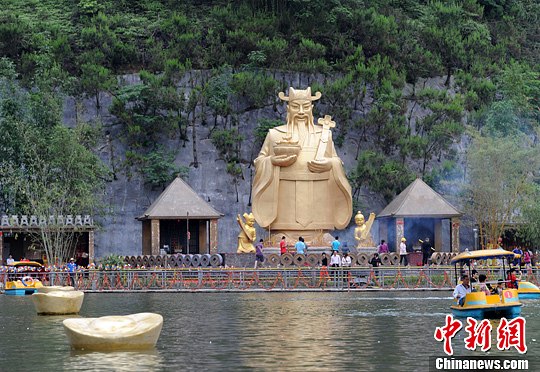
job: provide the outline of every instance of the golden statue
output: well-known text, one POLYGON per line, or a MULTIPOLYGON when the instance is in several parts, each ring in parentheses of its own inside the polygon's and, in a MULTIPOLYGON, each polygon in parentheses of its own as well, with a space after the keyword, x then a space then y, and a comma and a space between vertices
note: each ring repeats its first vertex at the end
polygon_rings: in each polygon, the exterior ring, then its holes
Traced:
POLYGON ((322 244, 323 235, 331 230, 344 228, 348 225, 352 211, 352 198, 351 189, 345 173, 341 159, 337 155, 333 142, 331 129, 335 124, 328 115, 320 119, 315 126, 312 110, 314 101, 322 97, 319 91, 312 97, 311 88, 296 90, 291 87, 287 98, 282 91, 279 95, 280 99, 287 102, 287 123, 269 130, 260 152, 254 162, 256 171, 253 183, 253 213, 259 225, 270 230, 271 234, 280 238, 284 235, 290 240, 295 240, 302 235, 310 245, 322 244))
POLYGON ((239 215, 237 215, 237 222, 241 228, 241 232, 238 236, 238 244, 237 253, 253 253, 256 251, 252 243, 256 240, 256 230, 254 226, 255 218, 251 212, 250 214, 244 213, 243 215, 245 222, 242 221, 242 217, 239 215))
POLYGON ((357 226, 355 229, 354 235, 357 242, 357 248, 375 247, 370 231, 376 215, 372 212, 369 217, 368 221, 366 222, 363 214, 359 210, 354 219, 357 226))

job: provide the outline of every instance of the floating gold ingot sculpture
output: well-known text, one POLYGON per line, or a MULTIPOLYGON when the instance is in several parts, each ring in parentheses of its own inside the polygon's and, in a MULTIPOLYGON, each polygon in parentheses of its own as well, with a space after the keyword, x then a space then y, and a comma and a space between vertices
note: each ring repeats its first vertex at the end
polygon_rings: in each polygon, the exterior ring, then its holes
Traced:
POLYGON ((375 218, 375 213, 371 212, 368 221, 366 222, 363 214, 359 210, 355 217, 355 222, 357 226, 355 229, 355 238, 357 242, 357 248, 370 247, 374 247, 375 245, 372 238, 370 232, 373 222, 375 218))
POLYGON ((243 222, 241 216, 237 214, 237 222, 241 228, 241 232, 238 236, 238 244, 237 253, 253 253, 256 251, 252 243, 256 240, 256 230, 254 226, 255 218, 251 212, 250 214, 244 213, 243 216, 246 222, 243 222))
POLYGON ((333 142, 331 128, 336 127, 330 116, 319 119, 315 126, 312 110, 314 101, 322 97, 319 91, 312 97, 310 88, 297 90, 290 88, 288 97, 281 91, 278 96, 287 103, 287 123, 269 130, 260 152, 254 162, 256 171, 253 183, 253 213, 259 225, 270 230, 271 234, 280 238, 284 235, 291 240, 297 240, 300 235, 311 245, 322 244, 323 235, 331 230, 344 228, 348 225, 352 211, 352 199, 351 188, 346 177, 341 159, 337 155, 333 142))
POLYGON ((73 290, 73 287, 68 287, 72 289, 51 291, 35 293, 31 296, 37 313, 43 315, 78 314, 82 306, 84 298, 84 292, 73 290))
POLYGON ((99 318, 77 318, 67 319, 63 321, 64 328, 70 344, 73 349, 80 349, 90 351, 136 350, 154 348, 158 339, 163 325, 163 318, 160 314, 150 313, 141 313, 123 316, 106 316, 99 318))

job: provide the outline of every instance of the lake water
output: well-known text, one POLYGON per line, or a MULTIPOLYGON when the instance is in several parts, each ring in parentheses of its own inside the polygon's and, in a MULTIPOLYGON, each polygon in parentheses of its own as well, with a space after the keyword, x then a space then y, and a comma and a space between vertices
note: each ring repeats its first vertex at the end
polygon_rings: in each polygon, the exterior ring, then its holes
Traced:
MULTIPOLYGON (((449 292, 383 292, 258 293, 136 293, 86 294, 80 316, 94 317, 144 312, 155 312, 164 315, 164 326, 155 350, 144 352, 78 352, 70 350, 61 321, 67 317, 36 316, 30 297, 0 295, 0 371, 131 371, 222 370, 307 370, 428 371, 428 356, 444 356, 442 344, 433 339, 435 327, 443 325, 451 301, 449 292)), ((526 339, 528 351, 525 357, 531 361, 540 357, 540 301, 527 301, 521 314, 527 319, 526 339)), ((456 355, 487 355, 481 352, 465 351, 463 329, 452 341, 456 355)), ((520 357, 516 350, 502 351, 495 350, 496 324, 492 333, 492 356, 520 357)))

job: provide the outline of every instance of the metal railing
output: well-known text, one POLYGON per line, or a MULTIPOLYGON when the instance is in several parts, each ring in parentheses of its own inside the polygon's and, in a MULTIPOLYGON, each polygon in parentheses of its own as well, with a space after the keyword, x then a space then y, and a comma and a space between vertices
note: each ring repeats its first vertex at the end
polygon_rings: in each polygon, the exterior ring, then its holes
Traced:
MULTIPOLYGON (((106 271, 92 270, 73 273, 64 272, 0 273, 0 283, 5 284, 9 280, 16 280, 28 276, 41 280, 44 285, 70 285, 85 291, 242 291, 246 290, 269 291, 306 290, 346 290, 369 289, 450 289, 455 286, 454 270, 450 268, 362 268, 358 267, 348 268, 296 268, 232 269, 228 268, 216 269, 171 269, 106 271)), ((523 275, 522 279, 530 281, 538 285, 538 269, 523 275)), ((489 280, 497 280, 500 272, 496 269, 479 270, 487 274, 489 280)))

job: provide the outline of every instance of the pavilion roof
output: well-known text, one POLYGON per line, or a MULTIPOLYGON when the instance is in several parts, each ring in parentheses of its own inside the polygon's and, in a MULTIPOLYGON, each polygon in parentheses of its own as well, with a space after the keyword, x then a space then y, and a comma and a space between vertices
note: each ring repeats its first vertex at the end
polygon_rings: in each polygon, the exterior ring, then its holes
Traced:
POLYGON ((138 217, 139 220, 154 219, 175 219, 180 218, 215 219, 219 218, 224 215, 217 211, 203 199, 183 180, 178 176, 161 194, 149 207, 142 216, 138 217))
POLYGON ((383 210, 377 217, 411 217, 444 218, 458 217, 463 215, 445 199, 440 194, 436 192, 421 179, 417 178, 390 203, 383 210))

